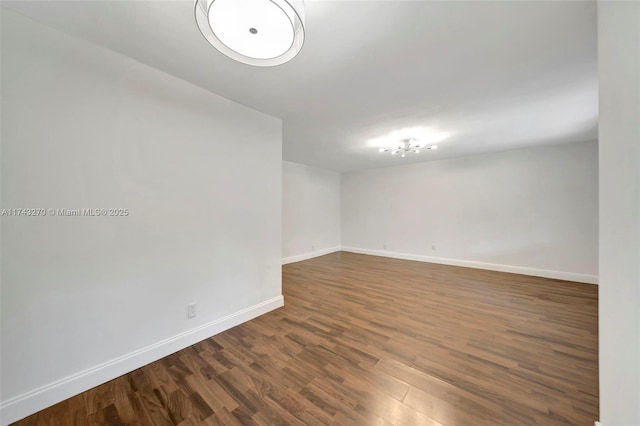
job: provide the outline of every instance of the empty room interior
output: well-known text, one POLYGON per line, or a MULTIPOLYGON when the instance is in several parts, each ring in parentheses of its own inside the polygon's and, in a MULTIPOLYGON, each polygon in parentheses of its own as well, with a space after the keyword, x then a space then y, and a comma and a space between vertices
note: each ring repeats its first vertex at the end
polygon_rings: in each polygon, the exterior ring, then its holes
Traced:
POLYGON ((640 426, 640 2, 611 0, 524 1, 280 0, 59 1, 0 0, 1 34, 0 425, 431 425, 553 425, 640 426))

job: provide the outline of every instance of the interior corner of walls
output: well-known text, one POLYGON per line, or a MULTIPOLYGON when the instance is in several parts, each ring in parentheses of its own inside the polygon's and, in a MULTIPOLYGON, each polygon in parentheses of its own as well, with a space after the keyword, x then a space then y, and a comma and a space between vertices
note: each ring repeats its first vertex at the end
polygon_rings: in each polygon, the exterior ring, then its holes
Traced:
POLYGON ((317 257, 337 252, 341 250, 340 246, 337 246, 325 249, 324 249, 292 256, 286 257, 282 259, 282 265, 288 264, 311 259, 317 257))
POLYGON ((280 295, 202 325, 102 364, 77 373, 8 400, 0 402, 0 424, 4 426, 16 421, 94 387, 107 382, 141 367, 222 332, 274 310, 284 306, 284 297, 280 295))

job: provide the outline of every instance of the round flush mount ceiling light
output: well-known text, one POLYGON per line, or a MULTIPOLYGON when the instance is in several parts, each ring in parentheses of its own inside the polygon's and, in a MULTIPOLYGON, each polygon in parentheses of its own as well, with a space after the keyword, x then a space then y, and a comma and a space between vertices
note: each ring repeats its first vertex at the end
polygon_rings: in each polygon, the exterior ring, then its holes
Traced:
POLYGON ((304 0, 195 0, 195 16, 198 27, 208 42, 225 55, 237 61, 254 66, 272 66, 282 64, 294 58, 300 51, 304 42, 304 0))

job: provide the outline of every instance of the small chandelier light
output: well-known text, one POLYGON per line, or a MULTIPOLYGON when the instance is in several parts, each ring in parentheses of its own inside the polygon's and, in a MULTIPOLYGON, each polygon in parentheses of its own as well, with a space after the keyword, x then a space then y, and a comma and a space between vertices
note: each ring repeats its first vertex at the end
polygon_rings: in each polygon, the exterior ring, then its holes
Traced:
POLYGON ((221 52, 234 60, 250 65, 259 66, 272 66, 282 64, 294 58, 300 51, 304 42, 304 7, 303 0, 195 0, 195 19, 201 32, 208 42, 221 52))
POLYGON ((421 149, 436 150, 438 145, 422 146, 420 142, 414 139, 403 139, 398 146, 391 148, 380 148, 378 152, 391 152, 392 155, 400 155, 401 157, 405 157, 407 153, 419 153, 421 149))

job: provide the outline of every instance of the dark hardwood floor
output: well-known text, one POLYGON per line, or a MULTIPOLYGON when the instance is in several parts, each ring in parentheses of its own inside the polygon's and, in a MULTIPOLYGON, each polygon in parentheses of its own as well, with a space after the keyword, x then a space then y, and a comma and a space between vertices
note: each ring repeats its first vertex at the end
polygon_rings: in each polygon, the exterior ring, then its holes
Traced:
POLYGON ((591 425, 598 419, 598 353, 597 286, 510 274, 368 256, 341 252, 282 267, 285 307, 220 334, 22 420, 18 425, 128 424, 151 425, 351 424, 364 425, 591 425))

